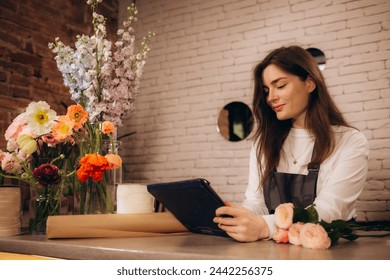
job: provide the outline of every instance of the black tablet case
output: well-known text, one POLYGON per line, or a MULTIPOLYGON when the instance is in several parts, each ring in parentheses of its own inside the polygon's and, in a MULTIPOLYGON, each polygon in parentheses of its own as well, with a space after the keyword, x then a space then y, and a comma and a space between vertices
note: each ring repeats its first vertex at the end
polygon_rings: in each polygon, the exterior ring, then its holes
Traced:
POLYGON ((222 200, 212 188, 207 180, 200 178, 194 179, 173 182, 152 184, 147 185, 147 190, 168 210, 191 232, 212 235, 227 236, 226 232, 218 228, 217 224, 212 221, 215 216, 215 210, 225 204, 222 200))

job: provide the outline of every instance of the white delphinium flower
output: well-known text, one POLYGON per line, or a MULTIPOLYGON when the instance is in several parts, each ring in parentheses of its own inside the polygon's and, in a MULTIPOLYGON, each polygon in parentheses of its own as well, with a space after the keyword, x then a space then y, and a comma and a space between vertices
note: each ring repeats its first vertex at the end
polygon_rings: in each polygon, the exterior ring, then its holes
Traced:
POLYGON ((95 12, 96 6, 103 0, 87 0, 87 4, 91 5, 92 11, 94 32, 93 36, 79 35, 75 44, 75 49, 65 46, 57 37, 54 44, 49 44, 49 48, 56 54, 55 58, 59 70, 63 76, 65 85, 69 87, 72 100, 82 105, 89 114, 90 122, 103 121, 111 121, 117 126, 123 125, 121 119, 127 112, 132 110, 134 99, 137 94, 145 63, 146 56, 149 51, 148 43, 155 34, 150 32, 147 37, 143 37, 139 51, 135 52, 135 41, 134 30, 131 26, 132 22, 136 21, 138 12, 134 4, 128 7, 129 16, 123 24, 123 28, 116 31, 120 39, 114 44, 115 52, 111 52, 112 43, 106 39, 106 19, 101 15, 95 12))

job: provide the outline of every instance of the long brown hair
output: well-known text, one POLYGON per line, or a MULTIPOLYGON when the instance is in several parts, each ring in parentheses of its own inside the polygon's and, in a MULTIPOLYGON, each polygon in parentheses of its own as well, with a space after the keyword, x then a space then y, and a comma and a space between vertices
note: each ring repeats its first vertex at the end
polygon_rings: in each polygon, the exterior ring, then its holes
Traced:
POLYGON ((342 114, 336 106, 329 93, 322 74, 315 60, 310 53, 298 46, 280 47, 269 53, 256 67, 254 71, 254 81, 253 112, 257 123, 257 127, 253 135, 253 139, 258 143, 257 150, 257 158, 259 169, 262 175, 261 183, 264 184, 271 173, 279 163, 282 146, 289 133, 292 126, 291 120, 278 120, 275 113, 267 103, 267 96, 264 92, 262 77, 263 72, 266 67, 272 64, 278 67, 284 71, 297 76, 303 81, 310 76, 313 80, 316 86, 314 90, 309 96, 309 100, 305 122, 305 126, 315 138, 317 152, 313 162, 321 164, 334 151, 335 141, 334 133, 331 128, 332 125, 349 126, 342 114))

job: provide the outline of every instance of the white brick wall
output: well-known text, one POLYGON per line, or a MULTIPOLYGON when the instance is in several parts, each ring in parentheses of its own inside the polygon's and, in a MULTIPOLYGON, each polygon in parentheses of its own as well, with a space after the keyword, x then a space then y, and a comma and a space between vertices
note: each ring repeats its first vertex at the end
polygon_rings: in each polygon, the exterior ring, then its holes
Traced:
MULTIPOLYGON (((151 29, 158 34, 151 45, 152 50, 146 65, 140 93, 135 102, 135 109, 130 115, 119 134, 136 131, 134 135, 125 139, 121 149, 126 165, 125 181, 157 182, 202 177, 208 179, 225 200, 239 202, 242 198, 247 182, 250 141, 228 142, 217 132, 216 123, 219 110, 227 103, 233 101, 242 101, 250 105, 252 94, 252 69, 270 50, 283 45, 295 43, 305 47, 315 47, 324 51, 327 59, 327 67, 324 74, 333 96, 348 120, 366 134, 370 147, 370 164, 367 184, 357 204, 360 220, 390 220, 390 1, 386 0, 256 0, 235 1, 231 0, 138 0, 139 18, 136 31, 141 36, 151 29)), ((121 0, 121 11, 122 19, 128 1, 121 0)))

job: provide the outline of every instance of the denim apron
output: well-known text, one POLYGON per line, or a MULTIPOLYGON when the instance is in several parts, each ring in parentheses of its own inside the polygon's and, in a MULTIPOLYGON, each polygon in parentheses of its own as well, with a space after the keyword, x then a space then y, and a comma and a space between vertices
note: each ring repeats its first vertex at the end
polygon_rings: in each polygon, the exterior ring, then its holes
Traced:
POLYGON ((296 208, 304 208, 312 204, 316 196, 317 179, 320 165, 312 162, 316 149, 314 145, 311 161, 308 165, 308 175, 277 172, 277 170, 272 171, 264 186, 264 196, 265 202, 270 214, 274 213, 277 206, 283 203, 291 202, 296 208))

